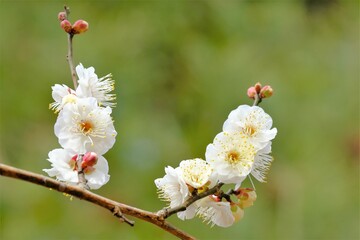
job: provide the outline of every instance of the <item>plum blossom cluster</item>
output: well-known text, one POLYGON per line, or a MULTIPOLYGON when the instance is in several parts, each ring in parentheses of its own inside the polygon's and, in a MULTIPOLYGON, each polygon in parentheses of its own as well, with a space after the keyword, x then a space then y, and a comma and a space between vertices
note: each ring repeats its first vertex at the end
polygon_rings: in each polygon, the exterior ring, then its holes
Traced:
MULTIPOLYGON (((222 132, 218 133, 212 142, 207 146, 205 154, 205 160, 199 158, 181 161, 179 166, 175 168, 169 166, 165 168, 166 175, 162 178, 155 179, 155 184, 159 192, 159 197, 169 203, 168 211, 179 206, 184 206, 187 208, 183 211, 177 212, 177 216, 183 220, 199 216, 206 222, 223 227, 228 227, 243 217, 245 208, 252 206, 257 197, 254 189, 240 187, 242 183, 247 177, 251 175, 260 182, 265 182, 267 173, 273 160, 271 153, 271 142, 275 137, 277 133, 277 129, 272 127, 273 122, 271 117, 261 108, 257 106, 241 105, 231 112, 223 125, 222 132), (234 188, 225 193, 219 188, 215 193, 207 195, 194 202, 190 200, 214 187, 223 185, 224 184, 235 184, 234 188)), ((267 92, 267 96, 260 94, 262 88, 260 87, 251 98, 259 99, 271 96, 272 93, 267 92)), ((264 91, 269 91, 268 85, 264 91)))
POLYGON ((52 96, 55 102, 51 103, 50 107, 58 116, 54 128, 55 133, 62 148, 60 148, 50 151, 48 155, 48 160, 51 164, 52 169, 44 169, 49 175, 69 184, 76 185, 82 182, 85 188, 98 189, 109 181, 108 166, 107 160, 102 156, 114 145, 117 132, 115 131, 111 115, 114 105, 115 95, 111 93, 114 88, 114 81, 111 77, 111 74, 98 78, 93 67, 85 68, 80 63, 76 68, 76 72, 78 77, 77 81, 78 85, 76 89, 72 89, 65 85, 55 84, 52 88, 52 96))

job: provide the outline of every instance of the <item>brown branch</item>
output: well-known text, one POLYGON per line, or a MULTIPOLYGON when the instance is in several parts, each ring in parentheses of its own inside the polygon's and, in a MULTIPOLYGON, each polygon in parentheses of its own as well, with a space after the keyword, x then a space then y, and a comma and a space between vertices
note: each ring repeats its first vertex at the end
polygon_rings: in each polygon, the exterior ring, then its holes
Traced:
POLYGON ((0 175, 26 181, 59 191, 89 202, 107 209, 111 211, 113 215, 133 226, 133 222, 123 217, 123 214, 135 217, 142 220, 149 222, 182 239, 190 240, 194 240, 194 237, 166 222, 162 217, 155 213, 136 208, 104 197, 93 193, 77 186, 71 186, 48 177, 20 169, 9 166, 4 164, 0 164, 0 175))
POLYGON ((223 183, 219 183, 210 189, 197 195, 195 195, 186 200, 182 205, 172 208, 165 208, 159 211, 158 214, 158 215, 164 219, 165 219, 178 212, 184 211, 189 206, 193 203, 205 197, 216 193, 220 191, 220 188, 225 184, 223 183))

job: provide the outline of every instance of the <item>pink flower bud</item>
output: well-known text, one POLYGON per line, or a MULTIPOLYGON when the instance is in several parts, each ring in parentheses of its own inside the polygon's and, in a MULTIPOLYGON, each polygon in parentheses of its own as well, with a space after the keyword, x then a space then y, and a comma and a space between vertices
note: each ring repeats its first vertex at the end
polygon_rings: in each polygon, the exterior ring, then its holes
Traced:
POLYGON ((82 166, 81 164, 82 168, 82 169, 86 169, 88 167, 92 167, 97 163, 98 159, 98 157, 96 153, 92 152, 87 152, 83 157, 82 166))
POLYGON ((89 25, 86 21, 82 20, 77 20, 73 25, 72 27, 74 35, 75 34, 79 34, 87 31, 89 27, 89 25))
POLYGON ((257 94, 256 89, 255 91, 255 87, 250 87, 247 91, 247 93, 248 97, 254 99, 256 94, 257 94))
POLYGON ((64 12, 59 12, 58 14, 58 18, 60 22, 64 20, 66 20, 66 13, 64 12))
POLYGON ((273 94, 273 88, 272 90, 271 86, 267 85, 263 87, 260 92, 260 97, 263 98, 267 98, 272 96, 273 94))
POLYGON ((257 93, 260 93, 262 85, 258 82, 259 83, 256 83, 254 87, 257 93))
POLYGON ((95 171, 95 168, 90 166, 87 166, 87 167, 83 169, 83 171, 85 174, 89 174, 95 171))
POLYGON ((61 28, 63 28, 65 32, 70 33, 71 33, 72 29, 71 23, 67 20, 62 20, 60 24, 61 28))

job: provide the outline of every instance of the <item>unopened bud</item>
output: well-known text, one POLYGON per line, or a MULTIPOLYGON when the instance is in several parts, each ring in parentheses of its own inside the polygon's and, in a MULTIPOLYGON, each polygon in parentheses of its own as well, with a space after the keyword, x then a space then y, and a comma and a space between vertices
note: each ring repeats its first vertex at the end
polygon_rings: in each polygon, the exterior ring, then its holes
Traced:
POLYGON ((87 166, 87 167, 83 169, 83 171, 85 174, 89 174, 95 171, 95 168, 90 166, 87 166))
POLYGON ((77 20, 73 25, 72 27, 74 35, 75 34, 79 34, 87 31, 89 27, 89 25, 86 21, 82 20, 77 20))
POLYGON ((263 98, 267 98, 272 96, 273 94, 273 88, 272 90, 271 86, 267 85, 263 87, 260 92, 260 97, 263 98))
POLYGON ((249 188, 238 189, 237 192, 236 196, 239 200, 239 201, 238 205, 243 209, 252 206, 254 202, 257 198, 256 192, 253 189, 249 188))
POLYGON ((66 20, 66 13, 64 12, 59 12, 58 15, 58 19, 60 22, 64 20, 66 20))
POLYGON ((86 152, 88 153, 84 154, 82 164, 81 163, 82 169, 86 169, 87 167, 91 167, 95 165, 97 163, 98 159, 98 157, 96 153, 92 152, 86 152))
POLYGON ((62 20, 60 24, 61 28, 63 28, 65 32, 70 33, 71 33, 72 29, 71 23, 67 20, 62 20))
POLYGON ((233 215, 235 219, 235 223, 236 222, 242 219, 244 215, 244 210, 241 208, 235 205, 232 205, 231 208, 232 215, 233 215))
POLYGON ((255 91, 255 87, 250 87, 247 91, 247 93, 248 97, 254 99, 256 94, 257 94, 256 89, 255 91))
POLYGON ((256 93, 260 93, 262 86, 259 82, 257 83, 256 83, 254 87, 256 91, 256 93))

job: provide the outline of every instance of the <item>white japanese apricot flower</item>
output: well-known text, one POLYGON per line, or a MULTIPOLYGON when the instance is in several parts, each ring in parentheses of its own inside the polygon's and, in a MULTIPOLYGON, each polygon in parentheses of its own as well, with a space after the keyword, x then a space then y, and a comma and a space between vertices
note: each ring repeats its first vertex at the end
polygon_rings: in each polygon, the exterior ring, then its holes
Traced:
POLYGON ((70 149, 77 153, 82 154, 86 152, 95 152, 100 155, 102 155, 108 151, 114 144, 117 133, 114 128, 113 121, 110 115, 112 111, 110 107, 103 108, 98 106, 97 99, 90 97, 92 98, 78 98, 75 104, 67 104, 60 113, 54 127, 55 133, 59 140, 60 145, 65 149, 70 149))
POLYGON ((95 73, 95 69, 92 67, 86 68, 85 69, 81 63, 76 67, 76 72, 79 78, 78 83, 79 84, 76 90, 76 95, 83 98, 86 97, 93 97, 97 99, 99 106, 104 106, 115 107, 116 103, 112 102, 116 99, 115 94, 110 94, 110 92, 114 90, 114 80, 111 79, 112 75, 109 74, 99 79, 95 73))
MULTIPOLYGON (((170 207, 176 207, 182 204, 186 201, 190 195, 189 189, 181 175, 181 171, 179 167, 174 169, 170 165, 164 169, 166 174, 163 178, 159 178, 155 180, 155 184, 158 189, 159 193, 159 197, 163 200, 169 202, 170 207)), ((189 219, 195 216, 195 211, 191 208, 187 208, 187 210, 177 214, 179 218, 184 219, 189 219)))
POLYGON ((56 85, 52 86, 52 96, 55 101, 49 105, 49 108, 55 111, 55 113, 57 113, 62 110, 63 107, 68 103, 76 103, 77 99, 76 94, 75 96, 75 91, 69 87, 65 85, 55 84, 56 85))
MULTIPOLYGON (((74 157, 75 154, 71 151, 63 149, 55 149, 50 151, 48 155, 49 156, 48 161, 51 162, 51 169, 42 169, 51 177, 56 176, 57 180, 65 182, 71 185, 75 185, 79 183, 78 173, 76 169, 76 163, 74 157)), ((109 181, 110 176, 108 174, 109 169, 107 161, 103 156, 98 156, 97 163, 93 166, 91 171, 84 171, 84 176, 87 181, 87 185, 92 189, 98 189, 109 181)))
POLYGON ((208 196, 198 201, 197 203, 199 207, 197 211, 197 215, 201 217, 204 221, 205 222, 210 223, 213 225, 211 226, 217 225, 221 227, 228 227, 232 225, 235 221, 235 218, 232 213, 230 203, 221 201, 219 202, 215 200, 210 196, 208 196))
POLYGON ((252 170, 255 158, 256 152, 254 146, 250 142, 248 137, 244 133, 240 132, 234 132, 230 133, 226 132, 222 132, 217 134, 213 142, 207 146, 205 155, 207 161, 217 173, 219 181, 225 183, 231 183, 240 184, 252 170))
POLYGON ((238 108, 230 112, 228 119, 224 122, 223 129, 224 132, 240 132, 248 136, 250 141, 254 146, 257 150, 264 148, 272 139, 274 139, 277 133, 277 129, 273 128, 271 129, 273 122, 271 117, 261 108, 257 106, 240 105, 238 108))
MULTIPOLYGON (((167 167, 165 169, 166 174, 163 178, 159 178, 155 180, 155 184, 159 190, 159 196, 164 200, 170 202, 170 207, 176 207, 182 204, 195 192, 199 193, 205 191, 210 187, 215 185, 217 182, 217 180, 210 165, 202 159, 196 158, 197 159, 183 160, 177 168, 167 167)), ((196 202, 187 207, 185 211, 179 212, 178 211, 177 215, 181 220, 190 219, 194 217, 198 208, 196 202)))
POLYGON ((270 141, 265 147, 257 152, 255 157, 253 166, 251 172, 251 173, 258 181, 262 182, 266 182, 266 175, 269 170, 270 167, 273 160, 273 157, 270 155, 271 151, 271 147, 272 143, 270 141))
POLYGON ((181 174, 185 182, 189 185, 196 189, 200 188, 206 185, 210 186, 211 185, 209 184, 214 185, 217 183, 213 179, 209 179, 213 171, 211 167, 207 162, 202 159, 199 158, 188 160, 182 160, 179 166, 181 171, 181 174))

